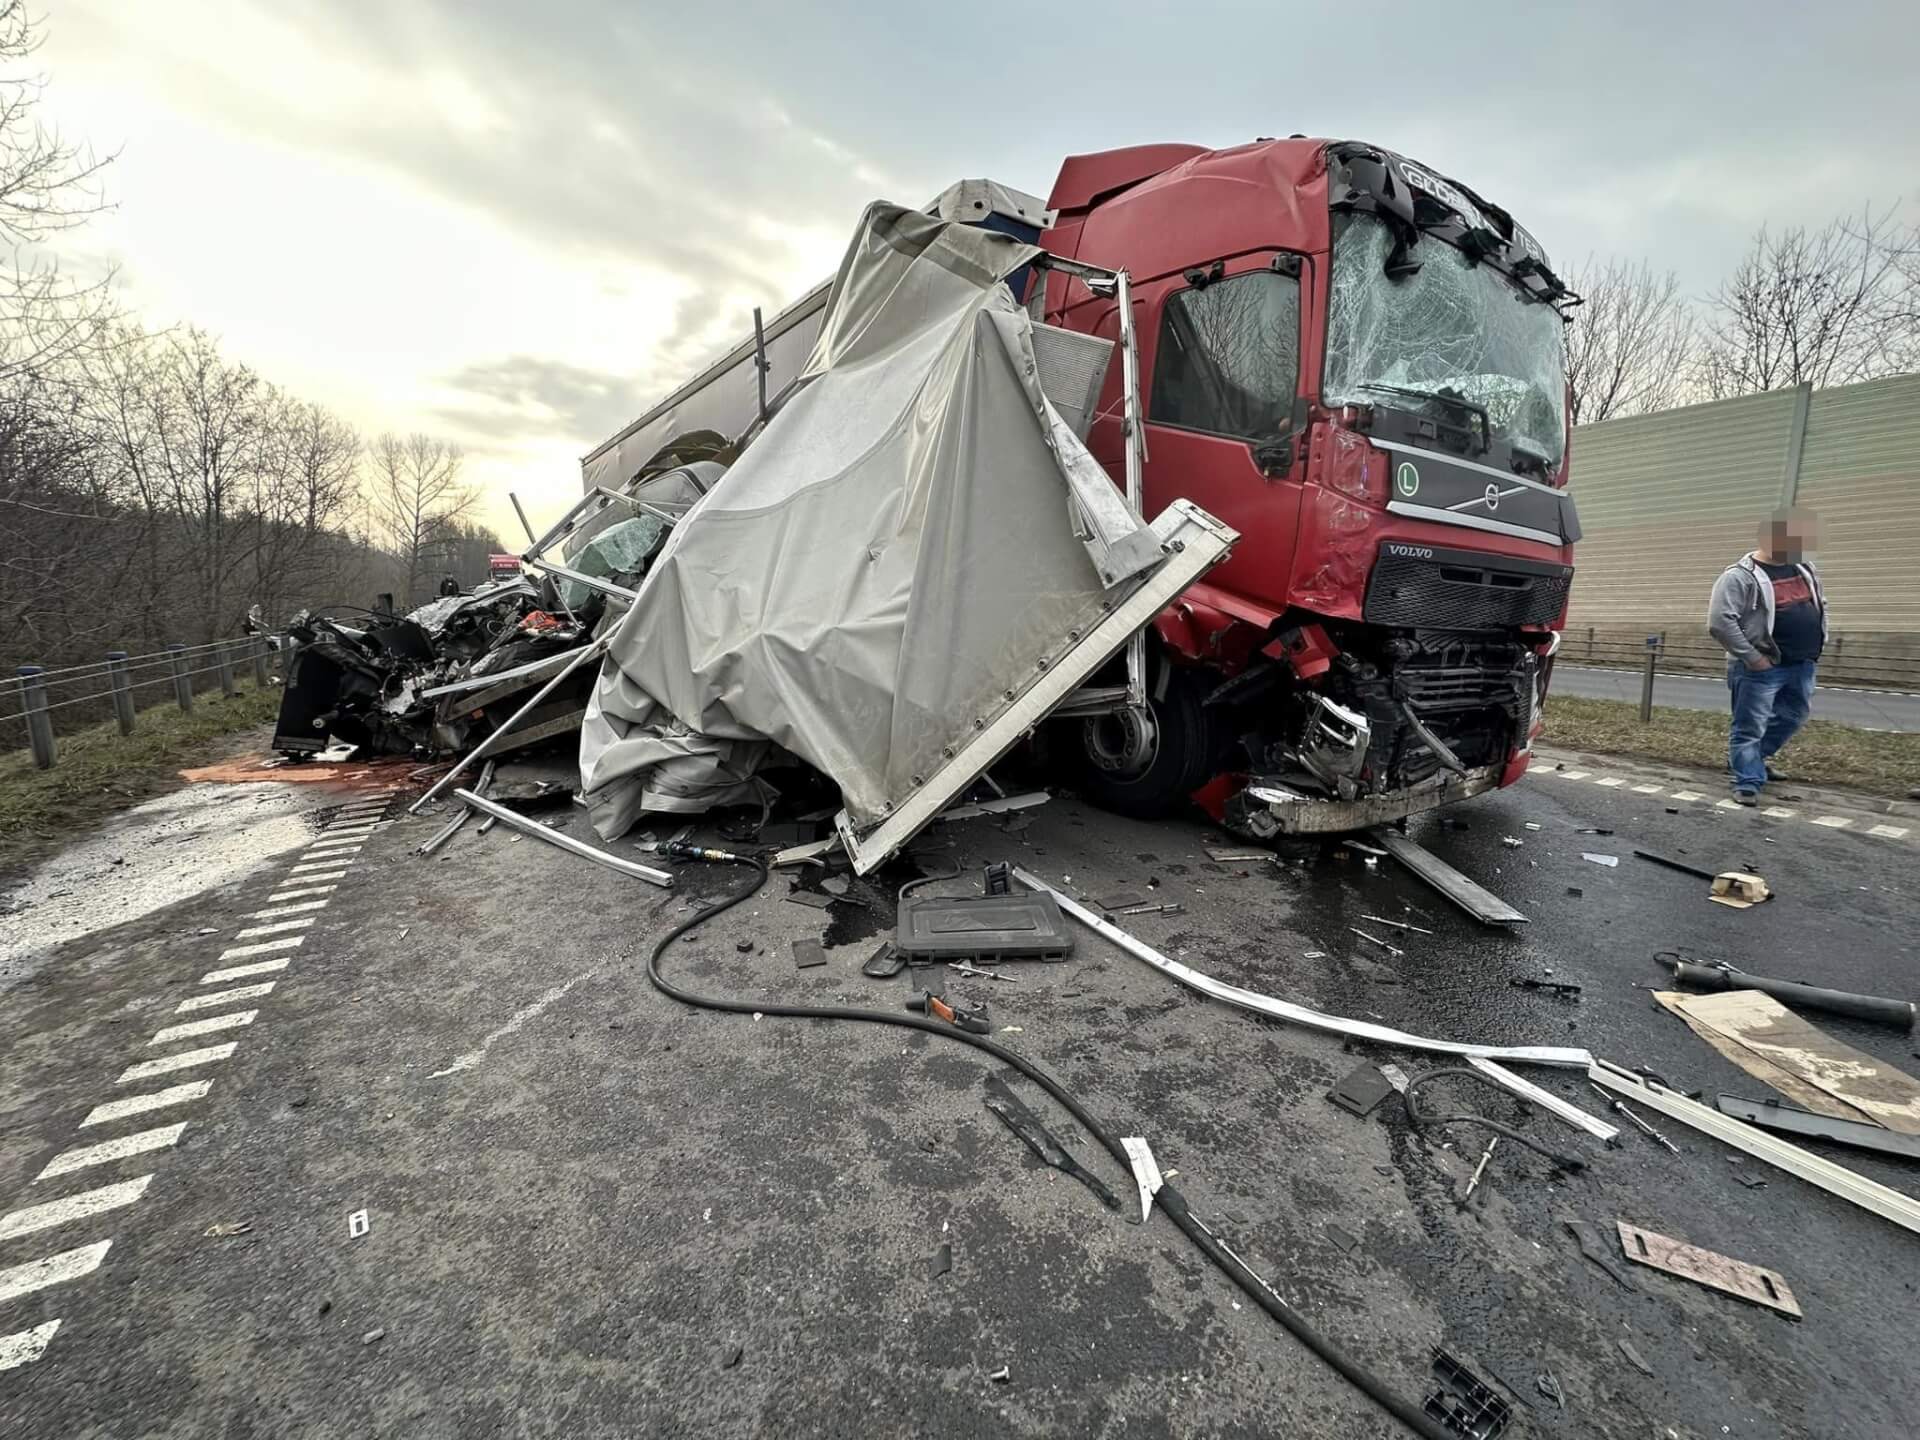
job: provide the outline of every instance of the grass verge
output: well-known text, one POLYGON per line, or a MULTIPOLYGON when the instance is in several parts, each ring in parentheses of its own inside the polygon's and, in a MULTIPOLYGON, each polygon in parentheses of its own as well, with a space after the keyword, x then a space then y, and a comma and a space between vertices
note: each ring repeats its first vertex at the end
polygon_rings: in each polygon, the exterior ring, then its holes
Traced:
MULTIPOLYGON (((1719 771, 1726 766, 1729 716, 1722 712, 1656 707, 1651 722, 1641 723, 1637 704, 1550 694, 1546 705, 1544 743, 1563 748, 1631 756, 1719 771)), ((1853 789, 1901 800, 1920 782, 1920 735, 1867 731, 1814 718, 1789 744, 1776 762, 1794 781, 1853 789)))
POLYGON ((273 685, 262 691, 244 680, 230 700, 218 693, 196 696, 192 713, 182 713, 171 700, 139 710, 133 735, 122 736, 112 721, 56 737, 56 766, 40 771, 26 749, 0 754, 0 875, 35 859, 110 815, 178 785, 177 770, 215 757, 222 737, 267 723, 276 716, 282 691, 273 685))

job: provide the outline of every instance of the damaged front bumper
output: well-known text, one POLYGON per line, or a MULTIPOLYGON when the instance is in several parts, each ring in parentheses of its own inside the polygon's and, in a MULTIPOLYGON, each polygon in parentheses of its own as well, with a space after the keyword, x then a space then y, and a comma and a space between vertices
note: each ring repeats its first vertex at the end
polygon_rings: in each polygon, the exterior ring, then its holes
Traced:
POLYGON ((1500 786, 1503 767, 1496 765, 1469 769, 1463 774, 1438 774, 1406 788, 1345 800, 1309 794, 1270 777, 1256 776, 1226 801, 1223 819, 1225 826, 1236 834, 1263 841, 1278 835, 1323 835, 1356 832, 1484 793, 1500 786))

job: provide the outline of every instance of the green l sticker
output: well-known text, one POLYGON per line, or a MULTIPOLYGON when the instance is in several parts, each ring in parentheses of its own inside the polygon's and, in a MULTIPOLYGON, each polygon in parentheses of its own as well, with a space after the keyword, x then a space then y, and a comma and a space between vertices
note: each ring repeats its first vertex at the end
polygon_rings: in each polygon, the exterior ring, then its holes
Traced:
POLYGON ((1411 498, 1418 492, 1420 481, 1419 473, 1414 463, 1403 461, 1396 469, 1396 486, 1400 495, 1411 498))

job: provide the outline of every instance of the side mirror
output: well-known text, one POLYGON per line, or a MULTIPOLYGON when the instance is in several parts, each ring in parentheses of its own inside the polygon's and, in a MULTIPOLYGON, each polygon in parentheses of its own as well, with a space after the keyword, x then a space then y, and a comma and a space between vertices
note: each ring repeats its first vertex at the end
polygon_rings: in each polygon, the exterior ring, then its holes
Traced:
POLYGON ((1293 468, 1295 455, 1293 436, 1288 436, 1280 439, 1259 443, 1253 447, 1253 459, 1263 474, 1270 478, 1281 478, 1293 468))

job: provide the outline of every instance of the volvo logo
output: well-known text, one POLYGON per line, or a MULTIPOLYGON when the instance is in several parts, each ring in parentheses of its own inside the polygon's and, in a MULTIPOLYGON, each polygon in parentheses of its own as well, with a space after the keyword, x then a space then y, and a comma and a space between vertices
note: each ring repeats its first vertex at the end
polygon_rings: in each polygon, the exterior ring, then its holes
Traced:
POLYGON ((1390 543, 1384 547, 1388 554, 1397 557, 1433 560, 1435 551, 1431 548, 1395 543, 1390 543))
POLYGON ((1502 496, 1500 488, 1496 484, 1490 483, 1486 486, 1484 497, 1485 505, 1489 512, 1497 510, 1502 496))

